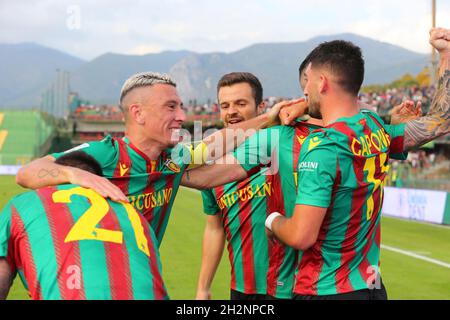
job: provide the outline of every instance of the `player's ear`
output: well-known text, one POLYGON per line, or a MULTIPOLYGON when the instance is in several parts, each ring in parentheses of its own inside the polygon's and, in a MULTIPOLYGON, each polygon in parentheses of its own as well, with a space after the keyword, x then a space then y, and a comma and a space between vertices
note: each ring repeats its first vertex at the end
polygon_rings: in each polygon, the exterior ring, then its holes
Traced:
POLYGON ((324 74, 321 74, 320 76, 318 89, 320 94, 324 94, 328 89, 329 85, 329 81, 328 77, 324 74))
POLYGON ((257 114, 259 115, 263 113, 264 113, 266 106, 266 104, 263 100, 257 107, 257 114))
POLYGON ((136 123, 141 125, 145 124, 145 121, 141 105, 136 103, 137 104, 131 104, 129 107, 129 115, 136 123))

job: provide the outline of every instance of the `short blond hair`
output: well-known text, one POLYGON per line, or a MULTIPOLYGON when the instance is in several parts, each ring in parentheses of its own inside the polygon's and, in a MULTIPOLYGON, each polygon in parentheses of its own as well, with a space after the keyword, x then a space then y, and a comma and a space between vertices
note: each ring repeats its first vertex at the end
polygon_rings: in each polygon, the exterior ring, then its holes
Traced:
POLYGON ((155 85, 156 84, 167 84, 176 87, 176 83, 171 79, 169 75, 160 73, 152 72, 144 72, 138 73, 133 75, 126 80, 121 90, 119 106, 123 109, 122 103, 126 95, 131 91, 136 88, 155 85))

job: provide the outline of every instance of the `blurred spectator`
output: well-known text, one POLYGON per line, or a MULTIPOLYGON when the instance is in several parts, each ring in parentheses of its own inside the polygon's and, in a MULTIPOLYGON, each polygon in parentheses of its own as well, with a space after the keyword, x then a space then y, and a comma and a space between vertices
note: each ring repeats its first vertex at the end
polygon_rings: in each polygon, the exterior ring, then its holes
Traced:
POLYGON ((74 110, 73 115, 76 117, 86 118, 93 119, 109 119, 120 120, 124 117, 119 107, 115 105, 80 105, 74 110))
POLYGON ((421 101, 422 103, 422 110, 425 114, 430 106, 432 98, 436 89, 432 86, 426 87, 410 86, 412 87, 400 88, 392 88, 376 92, 360 93, 360 100, 374 107, 375 111, 382 116, 387 115, 390 109, 406 100, 412 100, 416 102, 421 101))

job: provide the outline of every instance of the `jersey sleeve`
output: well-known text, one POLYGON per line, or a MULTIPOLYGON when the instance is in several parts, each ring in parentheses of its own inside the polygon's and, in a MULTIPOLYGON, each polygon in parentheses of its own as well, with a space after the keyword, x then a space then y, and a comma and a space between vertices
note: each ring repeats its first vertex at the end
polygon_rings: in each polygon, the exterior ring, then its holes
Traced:
POLYGON ((272 161, 272 157, 277 155, 278 148, 281 134, 281 130, 283 130, 283 126, 277 126, 266 129, 260 130, 256 133, 248 138, 245 142, 236 149, 233 154, 245 171, 249 172, 255 169, 255 168, 267 165, 272 161))
POLYGON ((84 152, 92 157, 97 160, 102 168, 106 168, 107 167, 116 161, 116 149, 114 144, 114 140, 109 135, 100 141, 94 141, 82 144, 78 146, 63 152, 49 154, 57 159, 58 158, 65 154, 76 151, 80 151, 84 152))
POLYGON ((408 154, 405 152, 404 139, 405 130, 406 124, 404 123, 393 125, 386 124, 377 113, 369 110, 361 110, 361 112, 366 114, 370 116, 384 128, 391 138, 389 150, 390 157, 397 160, 406 160, 408 154))
POLYGON ((12 205, 12 201, 10 201, 3 209, 1 213, 0 214, 0 257, 7 257, 8 253, 8 246, 10 241, 11 233, 11 221, 12 205))
POLYGON ((204 213, 208 215, 216 215, 220 210, 219 206, 217 204, 216 199, 212 190, 210 189, 205 189, 207 190, 202 190, 201 195, 202 193, 202 199, 203 203, 204 213))
POLYGON ((405 160, 407 156, 407 153, 405 153, 404 139, 405 133, 406 123, 400 123, 402 124, 390 125, 385 126, 387 132, 391 138, 390 147, 389 151, 392 158, 400 160, 405 160))
POLYGON ((185 168, 189 170, 199 166, 203 165, 207 162, 208 156, 208 148, 207 144, 202 141, 198 142, 190 143, 179 143, 170 151, 172 159, 180 166, 185 168))
POLYGON ((330 206, 333 186, 336 178, 337 160, 337 149, 334 143, 321 135, 313 134, 308 137, 303 146, 300 155, 297 172, 298 174, 298 191, 296 200, 296 204, 308 205, 326 208, 330 206))

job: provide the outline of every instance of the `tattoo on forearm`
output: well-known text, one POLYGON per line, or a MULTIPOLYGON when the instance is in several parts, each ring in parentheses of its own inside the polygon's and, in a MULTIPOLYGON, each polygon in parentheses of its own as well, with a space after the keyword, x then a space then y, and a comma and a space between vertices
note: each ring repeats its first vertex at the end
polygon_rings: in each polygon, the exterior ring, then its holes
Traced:
POLYGON ((450 58, 440 60, 441 64, 439 72, 439 80, 435 96, 432 102, 429 112, 425 116, 415 120, 407 122, 405 130, 405 151, 422 145, 425 143, 450 132, 450 72, 449 68, 450 62, 450 58))
POLYGON ((190 173, 188 169, 186 172, 186 177, 187 181, 190 181, 190 173))
POLYGON ((54 178, 58 177, 60 173, 60 170, 58 169, 46 170, 48 169, 41 169, 38 173, 38 178, 42 179, 43 178, 50 176, 54 178))

